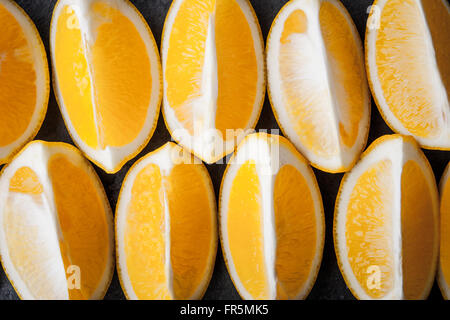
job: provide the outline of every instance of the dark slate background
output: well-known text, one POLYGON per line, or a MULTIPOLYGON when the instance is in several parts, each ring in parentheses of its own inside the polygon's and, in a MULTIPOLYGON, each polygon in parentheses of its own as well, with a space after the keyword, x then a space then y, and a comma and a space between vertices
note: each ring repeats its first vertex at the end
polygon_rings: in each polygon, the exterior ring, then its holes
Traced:
MULTIPOLYGON (((354 299, 347 287, 339 271, 333 246, 332 229, 334 204, 342 174, 328 174, 314 169, 323 197, 326 220, 326 238, 322 265, 316 283, 307 299, 354 299)), ((170 140, 170 136, 160 115, 157 128, 150 142, 142 152, 134 159, 130 161, 116 175, 109 175, 95 167, 103 183, 111 205, 114 210, 122 181, 130 166, 139 158, 170 140)), ((15 0, 30 16, 39 30, 49 57, 49 31, 51 15, 56 0, 15 0)), ((204 299, 240 299, 230 279, 225 266, 221 250, 219 246, 214 273, 204 299)), ((60 141, 73 143, 66 129, 52 90, 50 97, 47 116, 36 138, 49 141, 60 141)), ((146 19, 153 33, 159 48, 164 20, 172 0, 131 0, 146 19)), ((264 39, 266 38, 273 20, 280 9, 288 1, 284 0, 250 0, 259 19, 264 39)), ((342 0, 354 21, 363 40, 368 9, 374 0, 342 0)), ((369 143, 382 135, 392 133, 381 117, 372 100, 372 116, 369 143)), ((432 165, 436 178, 440 179, 444 169, 450 158, 450 152, 430 151, 424 151, 432 165)), ((256 129, 279 129, 266 96, 262 113, 256 129)), ((0 270, 0 299, 19 299, 16 294, 2 270, 0 270)), ((225 165, 209 165, 208 167, 217 197, 225 165)), ((110 288, 104 299, 125 299, 115 272, 110 288)), ((436 284, 430 294, 430 299, 442 299, 436 284)))

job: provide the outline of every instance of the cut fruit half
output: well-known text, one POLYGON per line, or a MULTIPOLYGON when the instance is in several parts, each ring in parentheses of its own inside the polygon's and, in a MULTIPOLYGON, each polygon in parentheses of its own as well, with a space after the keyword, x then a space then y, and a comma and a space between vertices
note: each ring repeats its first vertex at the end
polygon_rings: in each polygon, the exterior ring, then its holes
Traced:
POLYGON ((15 2, 8 0, 0 0, 0 24, 2 28, 0 35, 0 156, 0 165, 8 162, 28 141, 32 140, 37 133, 45 117, 50 89, 49 73, 46 54, 41 38, 33 22, 15 2))
POLYGON ((265 91, 265 77, 263 40, 257 18, 248 0, 175 0, 172 4, 164 25, 162 48, 164 83, 164 94, 163 113, 167 128, 175 140, 207 163, 214 163, 233 151, 237 143, 255 126, 262 108, 265 91))
POLYGON ((144 19, 133 5, 127 0, 59 0, 55 6, 50 29, 50 40, 54 77, 54 88, 59 105, 68 130, 74 141, 90 160, 109 173, 115 173, 129 160, 139 153, 149 141, 156 126, 162 94, 160 61, 157 47, 150 29, 144 19))
POLYGON ((77 149, 68 144, 33 141, 24 148, 2 172, 0 180, 0 250, 3 267, 18 295, 23 299, 102 299, 110 283, 114 268, 113 245, 113 222, 112 213, 101 182, 90 164, 77 149))
POLYGON ((404 299, 408 300, 425 299, 430 292, 435 276, 439 246, 439 203, 437 187, 432 170, 425 156, 413 138, 399 135, 392 135, 379 138, 370 146, 356 166, 343 178, 336 203, 334 230, 335 249, 340 269, 348 286, 357 299, 404 299))
POLYGON ((441 217, 440 232, 440 258, 438 280, 439 286, 445 299, 450 300, 450 178, 450 163, 449 163, 441 179, 440 188, 440 213, 441 217))
POLYGON ((242 141, 227 167, 221 186, 219 210, 221 243, 225 260, 232 280, 241 297, 245 299, 303 299, 308 295, 315 281, 321 263, 324 241, 324 217, 321 195, 313 172, 307 162, 287 139, 280 136, 258 133, 249 135, 242 141))
POLYGON ((366 36, 366 60, 369 82, 377 105, 383 117, 389 126, 395 131, 402 134, 414 136, 421 146, 425 148, 450 150, 450 109, 449 105, 450 87, 450 42, 448 38, 450 31, 450 7, 447 0, 375 0, 368 22, 366 36))
POLYGON ((370 100, 364 66, 364 59, 361 41, 351 18, 343 5, 338 0, 291 0, 283 7, 272 24, 267 41, 267 60, 269 97, 277 122, 284 133, 311 163, 314 166, 324 171, 335 173, 351 170, 367 142, 370 118, 370 100))
POLYGON ((217 248, 217 230, 215 197, 210 176, 200 160, 196 158, 176 144, 170 142, 139 160, 129 171, 124 181, 120 194, 116 212, 116 244, 117 266, 120 281, 127 299, 157 300, 164 299, 200 299, 208 286, 213 270, 217 248))

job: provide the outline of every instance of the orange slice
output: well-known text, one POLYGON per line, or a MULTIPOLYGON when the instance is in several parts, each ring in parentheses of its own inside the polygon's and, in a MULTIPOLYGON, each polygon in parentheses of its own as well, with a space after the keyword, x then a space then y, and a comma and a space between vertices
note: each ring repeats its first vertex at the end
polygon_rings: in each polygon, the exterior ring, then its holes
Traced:
POLYGON ((265 80, 262 36, 256 16, 248 0, 174 0, 172 4, 164 25, 162 41, 163 72, 164 78, 164 97, 163 112, 166 125, 172 136, 178 142, 207 163, 214 163, 233 151, 237 143, 247 134, 247 130, 255 127, 261 110, 265 92, 265 80))
POLYGON ((367 27, 366 42, 366 62, 371 89, 378 107, 388 125, 395 131, 402 134, 414 136, 421 146, 425 148, 450 150, 450 109, 449 105, 450 87, 450 43, 447 38, 450 31, 450 7, 447 0, 375 0, 367 27))
POLYGON ((112 213, 102 185, 93 168, 77 149, 65 143, 49 143, 35 140, 27 145, 2 172, 0 180, 0 250, 3 266, 8 277, 21 299, 102 299, 111 281, 114 265, 113 248, 113 230, 112 213))
POLYGON ((0 0, 0 24, 3 28, 0 37, 0 161, 0 165, 9 162, 14 154, 18 152, 28 141, 32 140, 37 133, 45 117, 50 90, 49 81, 49 74, 46 54, 42 41, 34 24, 26 14, 15 2, 8 0, 0 0))
POLYGON ((391 135, 378 138, 363 155, 359 163, 343 177, 336 205, 334 231, 335 248, 340 269, 349 288, 357 299, 425 299, 430 292, 434 279, 439 247, 439 199, 434 175, 426 158, 413 138, 399 135, 391 135))
POLYGON ((157 47, 150 29, 144 19, 133 5, 127 0, 59 0, 55 6, 50 29, 50 41, 54 74, 54 88, 65 123, 74 141, 89 159, 109 173, 115 173, 129 160, 141 151, 150 139, 156 126, 162 94, 160 62, 157 47))
POLYGON ((441 199, 440 208, 441 219, 440 230, 441 237, 440 240, 440 259, 438 281, 442 293, 445 299, 450 300, 450 178, 450 162, 441 178, 440 189, 441 193, 440 194, 441 199))
POLYGON ((324 219, 321 195, 313 172, 307 162, 289 141, 281 136, 257 133, 249 135, 242 141, 227 167, 221 186, 219 207, 221 243, 228 270, 237 290, 243 299, 303 299, 308 295, 314 283, 320 266, 324 242, 324 219))
POLYGON ((122 287, 128 299, 201 299, 208 285, 213 270, 217 248, 217 232, 215 198, 209 174, 199 159, 193 157, 176 144, 170 142, 139 160, 129 171, 122 186, 116 211, 116 244, 117 268, 122 287))
POLYGON ((273 23, 267 41, 267 59, 269 96, 274 113, 279 124, 284 133, 315 167, 328 172, 341 172, 349 170, 357 160, 366 143, 369 129, 370 107, 370 99, 364 67, 364 60, 361 41, 351 18, 343 5, 338 0, 313 0, 309 1, 291 0, 282 8, 273 23))

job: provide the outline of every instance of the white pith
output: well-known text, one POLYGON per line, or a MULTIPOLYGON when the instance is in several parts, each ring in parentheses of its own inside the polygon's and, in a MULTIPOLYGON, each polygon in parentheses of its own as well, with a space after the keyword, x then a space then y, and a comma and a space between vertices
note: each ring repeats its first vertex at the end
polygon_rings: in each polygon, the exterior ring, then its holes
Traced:
MULTIPOLYGON (((352 147, 347 147, 343 143, 339 133, 339 123, 342 118, 338 99, 336 99, 336 89, 332 79, 330 63, 322 35, 319 18, 319 10, 323 2, 329 2, 341 11, 348 21, 354 40, 358 43, 357 47, 362 47, 358 33, 347 11, 340 2, 333 0, 296 0, 288 3, 282 8, 272 26, 267 42, 267 61, 268 85, 272 104, 277 114, 277 118, 283 130, 299 151, 309 159, 313 165, 332 171, 340 171, 349 168, 356 159, 364 146, 369 126, 370 100, 368 87, 364 84, 364 102, 362 106, 364 113, 359 125, 357 138, 352 147), (334 140, 338 142, 338 153, 327 157, 316 154, 301 142, 300 138, 295 130, 295 124, 291 119, 285 107, 283 91, 283 80, 280 73, 280 56, 281 46, 280 41, 286 20, 292 12, 299 9, 305 13, 308 20, 308 30, 303 34, 297 34, 291 35, 300 52, 311 51, 308 57, 314 61, 303 62, 297 67, 302 70, 302 77, 309 79, 311 83, 316 83, 315 87, 322 86, 326 87, 329 94, 327 120, 333 119, 329 124, 333 129, 334 140)), ((364 56, 360 49, 359 56, 360 63, 364 66, 364 56)), ((330 140, 330 137, 323 137, 323 140, 330 140)))
MULTIPOLYGON (((47 168, 48 161, 54 154, 62 154, 76 166, 84 166, 88 165, 85 159, 69 145, 62 147, 60 145, 43 143, 38 140, 27 145, 21 152, 4 170, 0 178, 0 222, 4 227, 4 216, 8 200, 13 202, 16 208, 28 209, 30 213, 27 218, 30 224, 38 226, 39 232, 45 235, 47 241, 41 245, 47 245, 53 259, 48 262, 49 272, 54 289, 51 296, 45 297, 38 297, 33 294, 22 279, 20 274, 10 259, 6 236, 4 228, 0 228, 0 250, 3 266, 9 278, 22 299, 69 299, 66 272, 62 258, 59 242, 64 242, 56 208, 52 185, 47 168), (9 191, 9 184, 16 171, 23 167, 28 167, 34 171, 43 187, 41 198, 43 205, 39 206, 30 195, 13 192, 9 191)), ((108 224, 108 233, 109 241, 106 267, 98 286, 92 294, 91 299, 102 299, 113 273, 113 232, 112 213, 108 203, 105 198, 104 206, 107 210, 106 215, 106 220, 108 224)), ((91 176, 99 188, 103 188, 97 177, 91 176)), ((91 167, 86 167, 91 175, 95 174, 91 167)))
MULTIPOLYGON (((438 279, 439 286, 445 299, 449 300, 450 298, 450 285, 446 280, 443 273, 441 263, 439 263, 438 270, 437 281, 438 279)), ((444 188, 450 188, 449 180, 450 174, 450 164, 448 164, 446 169, 441 179, 440 186, 440 193, 442 197, 444 194, 444 188)))
MULTIPOLYGON (((122 187, 116 213, 116 241, 118 272, 128 298, 136 301, 138 297, 134 291, 129 275, 126 261, 125 242, 125 233, 129 203, 131 202, 132 196, 131 192, 136 178, 140 172, 150 164, 154 164, 158 166, 161 172, 161 176, 169 176, 174 166, 181 163, 189 164, 193 158, 195 164, 201 164, 201 160, 192 157, 178 145, 169 142, 159 149, 138 161, 132 168, 127 175, 122 187)), ((173 273, 171 263, 170 240, 170 212, 167 199, 167 190, 162 186, 164 214, 165 264, 164 268, 166 275, 166 286, 172 298, 176 299, 173 287, 173 273)), ((199 299, 203 293, 203 291, 209 279, 207 272, 194 293, 189 299, 199 299)), ((216 222, 213 218, 211 241, 216 241, 216 222)), ((215 254, 210 255, 209 267, 215 254)), ((212 191, 209 198, 213 197, 212 191)))
MULTIPOLYGON (((194 133, 192 137, 189 132, 177 118, 168 101, 167 94, 167 84, 164 77, 164 87, 163 110, 166 123, 173 138, 182 145, 209 163, 217 162, 225 155, 231 153, 236 146, 234 136, 227 140, 215 127, 215 122, 217 106, 218 84, 216 47, 215 42, 215 11, 210 15, 205 48, 205 58, 203 66, 201 85, 202 93, 200 97, 186 103, 192 105, 193 110, 194 124, 200 124, 194 128, 194 133)), ((251 129, 255 124, 261 108, 264 97, 264 83, 265 79, 264 66, 264 50, 262 46, 263 41, 250 6, 247 0, 231 0, 237 2, 245 16, 250 27, 257 64, 258 75, 257 86, 257 91, 252 114, 244 130, 237 135, 237 144, 245 137, 247 129, 251 129)), ((166 20, 162 40, 162 46, 163 76, 165 74, 170 38, 172 31, 172 27, 182 3, 187 0, 174 0, 166 20)))
MULTIPOLYGON (((437 110, 436 112, 441 115, 439 127, 442 128, 440 136, 427 138, 416 136, 409 132, 402 123, 398 120, 389 107, 383 92, 378 76, 378 68, 376 62, 376 44, 378 32, 378 28, 368 28, 366 36, 367 46, 367 55, 368 73, 372 86, 373 93, 376 98, 379 107, 382 111, 386 120, 393 129, 399 133, 405 135, 413 135, 416 140, 423 146, 430 148, 439 148, 450 149, 450 109, 448 97, 437 64, 433 42, 428 26, 427 20, 420 0, 415 0, 421 12, 422 21, 418 22, 424 29, 427 36, 424 40, 429 54, 428 61, 423 62, 428 64, 430 74, 424 76, 428 78, 430 84, 429 88, 434 91, 435 101, 439 101, 434 106, 437 110)), ((377 0, 377 11, 382 12, 387 0, 377 0)), ((450 15, 450 8, 446 0, 443 1, 450 15)))
POLYGON ((307 280, 294 299, 301 299, 305 298, 313 284, 322 258, 323 237, 324 229, 322 200, 317 188, 317 183, 307 163, 296 154, 274 135, 270 136, 270 142, 265 139, 266 135, 250 134, 242 141, 229 164, 221 186, 220 213, 220 224, 222 239, 222 244, 230 275, 236 287, 242 298, 250 300, 254 299, 244 286, 237 273, 234 265, 229 245, 227 224, 228 214, 228 206, 231 188, 237 173, 241 166, 249 160, 254 160, 260 184, 261 196, 261 211, 265 266, 268 278, 269 299, 277 299, 277 279, 275 268, 276 241, 274 207, 274 183, 279 170, 285 165, 293 165, 302 175, 308 184, 314 203, 316 218, 317 233, 315 255, 307 280))
MULTIPOLYGON (((92 74, 95 67, 90 62, 89 48, 95 41, 97 28, 103 22, 94 20, 89 8, 92 2, 98 2, 105 3, 118 10, 133 23, 146 47, 151 69, 152 86, 151 91, 151 97, 144 125, 136 138, 128 144, 118 147, 108 146, 104 149, 99 148, 97 149, 89 147, 80 137, 73 126, 66 110, 64 100, 58 87, 58 80, 56 72, 53 73, 58 101, 61 105, 61 112, 70 133, 75 142, 86 155, 95 162, 100 164, 106 171, 111 173, 119 170, 118 166, 123 164, 124 160, 128 158, 144 145, 155 125, 160 98, 161 84, 160 82, 161 76, 159 64, 159 54, 152 35, 149 29, 133 7, 127 1, 121 0, 59 0, 56 5, 53 14, 53 23, 51 24, 50 37, 51 55, 53 64, 55 67, 55 40, 57 20, 65 6, 70 6, 74 11, 79 21, 84 48, 85 55, 89 66, 89 71, 93 101, 92 104, 95 110, 95 84, 92 80, 92 74)), ((97 132, 100 143, 101 141, 102 132, 97 132)), ((96 113, 94 109, 94 116, 95 122, 97 125, 96 113)), ((101 129, 96 125, 97 130, 101 129)))
MULTIPOLYGON (((401 181, 403 168, 406 162, 413 160, 420 166, 428 182, 429 190, 437 189, 434 180, 434 176, 420 151, 411 141, 406 141, 403 137, 399 136, 383 142, 379 144, 367 154, 362 159, 348 174, 344 183, 340 190, 340 194, 337 200, 336 214, 335 237, 336 249, 339 254, 340 265, 346 279, 350 284, 352 292, 356 293, 359 299, 367 300, 374 299, 368 295, 355 276, 348 260, 348 254, 346 238, 346 227, 347 213, 350 197, 357 182, 361 175, 367 170, 381 161, 390 160, 392 164, 392 169, 394 188, 394 194, 391 195, 394 200, 394 206, 392 216, 392 232, 393 256, 395 269, 393 289, 382 298, 383 300, 404 299, 403 284, 402 259, 401 204, 401 181)), ((433 203, 431 210, 435 220, 438 221, 438 214, 439 210, 437 192, 430 192, 433 203)), ((426 298, 432 286, 434 278, 433 272, 427 280, 427 285, 421 298, 426 298)), ((438 246, 435 245, 433 255, 433 264, 436 264, 438 252, 438 246)), ((435 224, 435 241, 438 241, 438 224, 435 224)))
MULTIPOLYGON (((13 152, 21 147, 30 137, 36 130, 36 127, 40 119, 44 117, 42 114, 47 107, 47 88, 49 85, 49 79, 47 59, 43 50, 43 45, 37 30, 28 17, 19 9, 18 9, 16 4, 8 0, 0 0, 0 6, 2 6, 13 15, 22 28, 28 43, 28 46, 32 54, 36 76, 36 102, 33 114, 26 130, 18 139, 6 146, 0 146, 0 161, 8 158, 11 154, 13 152)), ((1 71, 1 60, 0 62, 0 73, 1 71)))

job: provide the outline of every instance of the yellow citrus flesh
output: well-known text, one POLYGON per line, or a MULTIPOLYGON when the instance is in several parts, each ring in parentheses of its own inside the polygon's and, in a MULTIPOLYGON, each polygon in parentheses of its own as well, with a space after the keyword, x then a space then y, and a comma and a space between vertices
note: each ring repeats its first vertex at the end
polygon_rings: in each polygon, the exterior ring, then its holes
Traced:
MULTIPOLYGON (((441 202, 440 207, 441 219, 440 232, 441 236, 440 241, 440 265, 441 275, 445 283, 449 288, 450 280, 450 183, 447 174, 447 179, 442 181, 441 188, 441 202)), ((446 294, 443 288, 442 289, 445 296, 446 294)), ((450 297, 446 296, 447 299, 450 299, 450 297)))
POLYGON ((285 165, 280 170, 275 178, 274 196, 275 232, 277 245, 276 252, 275 271, 278 282, 277 285, 277 299, 295 299, 309 278, 315 257, 316 253, 317 233, 317 227, 315 208, 311 192, 305 179, 299 171, 291 165, 285 165))
MULTIPOLYGON (((306 297, 314 282, 319 266, 323 241, 323 230, 320 196, 313 176, 305 161, 288 141, 283 138, 268 135, 252 134, 243 140, 226 171, 222 184, 220 214, 224 256, 232 279, 241 296, 246 299, 300 299, 306 297), (280 161, 281 165, 269 174, 264 171, 260 158, 252 158, 257 155, 252 150, 263 150, 267 141, 269 148, 280 148, 280 157, 284 159, 286 151, 298 160, 286 156, 289 161, 280 161)), ((264 157, 262 152, 259 156, 264 157)))
POLYGON ((91 5, 90 14, 98 26, 95 31, 95 40, 91 42, 82 37, 85 31, 80 26, 80 22, 72 6, 65 6, 57 21, 57 27, 55 43, 55 67, 64 105, 70 120, 81 140, 92 148, 120 147, 132 142, 142 130, 147 114, 148 107, 150 103, 152 82, 150 62, 145 45, 138 31, 132 21, 117 9, 102 1, 94 1, 91 5), (131 106, 134 112, 129 112, 131 106))
POLYGON ((127 219, 125 235, 125 250, 127 257, 126 261, 128 274, 134 290, 137 296, 142 299, 170 299, 170 293, 166 285, 167 281, 167 276, 165 272, 164 265, 167 258, 165 255, 165 242, 164 237, 165 223, 162 188, 162 178, 158 165, 150 164, 141 171, 136 178, 132 188, 132 199, 128 206, 127 219), (147 280, 152 278, 152 283, 147 280))
POLYGON ((272 27, 268 42, 268 51, 269 85, 271 102, 280 124, 284 131, 313 164, 325 170, 334 172, 347 170, 362 148, 362 142, 367 134, 368 92, 362 55, 361 44, 357 36, 353 23, 340 3, 333 1, 312 1, 308 3, 290 2, 280 12, 272 27))
POLYGON ((346 243, 348 250, 348 258, 354 274, 360 284, 369 295, 374 298, 381 298, 392 289, 394 282, 394 251, 392 245, 392 213, 394 204, 393 193, 393 186, 392 165, 391 161, 385 160, 374 165, 360 176, 351 195, 346 224, 346 243), (379 288, 372 286, 368 287, 368 271, 370 266, 377 266, 382 274, 379 288))
POLYGON ((266 267, 264 259, 264 241, 262 215, 261 200, 262 196, 260 188, 259 181, 254 161, 248 161, 241 166, 237 173, 230 191, 230 200, 228 204, 228 215, 227 222, 229 245, 234 267, 238 276, 246 290, 256 299, 269 299, 269 291, 266 267))
POLYGON ((374 94, 387 120, 397 131, 401 125, 427 147, 438 147, 447 145, 450 138, 449 127, 447 116, 448 100, 450 93, 450 46, 442 30, 450 30, 450 13, 446 1, 436 0, 417 1, 413 0, 392 0, 385 3, 381 11, 380 24, 374 42, 368 48, 369 61, 374 57, 375 67, 370 61, 368 65, 372 81, 380 85, 381 93, 376 88, 374 94), (439 145, 433 145, 433 141, 444 141, 439 145), (395 119, 391 119, 390 112, 395 119))
POLYGON ((124 242, 124 251, 119 251, 119 257, 124 254, 126 265, 126 277, 119 266, 120 279, 130 285, 133 292, 126 291, 129 298, 146 299, 188 299, 197 298, 202 295, 211 272, 216 245, 215 218, 211 184, 204 167, 200 164, 175 164, 168 173, 154 163, 149 163, 140 170, 132 182, 131 195, 126 207, 124 242))
POLYGON ((403 290, 405 299, 418 299, 426 288, 425 287, 430 274, 434 272, 433 255, 433 251, 435 235, 435 226, 437 222, 430 210, 432 207, 432 199, 431 192, 428 187, 426 179, 422 170, 415 161, 410 160, 404 164, 401 181, 401 190, 402 194, 401 201, 402 245, 403 290))
POLYGON ((105 292, 112 270, 111 259, 112 251, 111 226, 109 208, 99 182, 92 168, 86 167, 86 163, 72 160, 66 153, 55 152, 49 158, 45 166, 51 186, 51 191, 35 170, 27 166, 19 166, 9 181, 9 189, 2 223, 5 234, 8 254, 2 254, 3 262, 7 262, 6 272, 21 297, 28 299, 89 299, 101 297, 105 292), (73 267, 78 267, 77 280, 72 279, 73 267), (14 270, 8 269, 11 263, 14 270), (52 191, 51 199, 47 194, 52 191), (26 285, 26 291, 21 285, 26 285))
POLYGON ((2 115, 0 118, 0 147, 8 145, 18 139, 26 130, 31 120, 36 104, 36 74, 33 59, 32 49, 19 23, 16 19, 5 7, 0 4, 0 21, 5 28, 0 35, 0 107, 2 115))
POLYGON ((434 277, 438 252, 438 196, 432 169, 413 138, 397 135, 383 137, 375 141, 354 169, 344 177, 336 204, 335 223, 335 246, 340 268, 348 285, 356 297, 362 299, 425 299, 431 287, 434 277))
MULTIPOLYGON (((163 46, 165 94, 167 101, 164 114, 170 132, 174 131, 177 125, 186 130, 190 136, 199 137, 207 130, 214 130, 225 140, 234 139, 236 133, 230 130, 246 129, 255 124, 255 111, 262 96, 261 82, 262 62, 258 62, 257 49, 261 45, 259 37, 255 39, 251 24, 258 22, 249 20, 244 10, 250 11, 248 3, 241 0, 180 0, 173 3, 171 11, 176 10, 167 20, 165 27, 166 33, 163 46)), ((194 152, 209 162, 213 161, 209 156, 192 146, 194 152)), ((215 154, 221 155, 222 150, 217 150, 215 154)))
POLYGON ((69 290, 69 299, 89 299, 97 288, 108 265, 108 253, 109 240, 107 216, 102 213, 107 210, 102 199, 103 195, 97 190, 97 186, 84 168, 72 164, 65 155, 55 154, 50 159, 48 165, 49 174, 52 185, 61 234, 60 246, 66 270, 71 265, 75 265, 80 268, 82 275, 80 289, 69 290))

